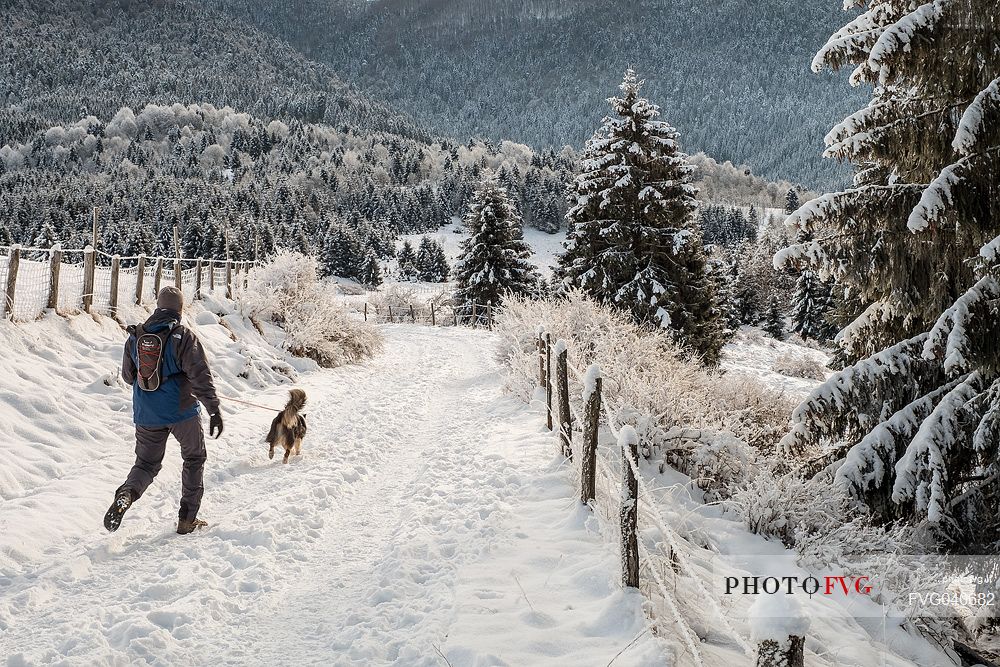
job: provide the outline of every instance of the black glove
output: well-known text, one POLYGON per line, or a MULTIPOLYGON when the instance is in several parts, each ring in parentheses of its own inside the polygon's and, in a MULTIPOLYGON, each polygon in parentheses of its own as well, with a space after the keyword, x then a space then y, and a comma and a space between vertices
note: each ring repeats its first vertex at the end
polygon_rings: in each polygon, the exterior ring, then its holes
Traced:
POLYGON ((210 416, 210 437, 217 439, 222 435, 224 428, 221 413, 216 413, 211 415, 210 416))

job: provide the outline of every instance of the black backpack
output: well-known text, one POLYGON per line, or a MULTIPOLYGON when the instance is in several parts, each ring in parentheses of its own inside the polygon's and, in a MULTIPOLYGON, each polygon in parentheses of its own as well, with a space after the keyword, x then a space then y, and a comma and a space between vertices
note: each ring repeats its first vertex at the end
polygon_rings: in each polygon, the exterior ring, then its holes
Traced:
POLYGON ((168 338, 178 322, 170 322, 165 330, 158 332, 145 332, 142 325, 131 325, 126 330, 136 338, 136 379, 141 390, 151 392, 158 390, 162 383, 162 366, 168 338))

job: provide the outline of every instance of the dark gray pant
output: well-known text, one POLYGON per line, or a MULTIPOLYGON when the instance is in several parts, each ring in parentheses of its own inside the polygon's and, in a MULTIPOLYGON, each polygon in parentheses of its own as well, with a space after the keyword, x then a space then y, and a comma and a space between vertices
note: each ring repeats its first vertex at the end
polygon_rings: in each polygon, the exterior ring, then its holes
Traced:
POLYGON ((200 415, 176 424, 157 427, 136 426, 136 460, 123 486, 133 491, 137 500, 150 485, 161 469, 168 436, 173 435, 180 444, 183 462, 182 481, 182 492, 179 513, 179 518, 189 520, 196 518, 204 491, 203 482, 204 465, 207 457, 204 435, 200 415))

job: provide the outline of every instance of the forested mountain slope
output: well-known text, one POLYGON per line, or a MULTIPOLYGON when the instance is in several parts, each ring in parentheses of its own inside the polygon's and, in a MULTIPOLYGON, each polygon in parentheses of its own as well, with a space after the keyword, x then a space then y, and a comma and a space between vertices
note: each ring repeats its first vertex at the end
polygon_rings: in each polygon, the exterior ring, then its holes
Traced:
POLYGON ((624 3, 614 0, 304 0, 289 5, 260 0, 212 0, 292 42, 311 57, 329 63, 349 81, 384 98, 439 131, 511 139, 537 146, 582 145, 605 112, 605 100, 627 66, 634 66, 648 82, 644 90, 663 107, 665 118, 681 131, 688 152, 704 151, 716 158, 746 164, 771 179, 783 178, 821 188, 844 183, 847 169, 819 157, 826 129, 861 100, 807 69, 813 54, 846 18, 837 0, 770 0, 748 3, 737 0, 646 0, 624 3))
POLYGON ((553 153, 536 154, 522 145, 436 140, 406 117, 348 87, 327 66, 309 61, 286 43, 209 4, 184 0, 155 2, 61 3, 14 0, 3 3, 7 24, 0 32, 0 245, 13 242, 46 247, 57 242, 77 249, 88 241, 92 206, 100 207, 101 249, 108 253, 172 253, 172 227, 181 227, 186 256, 219 256, 226 252, 224 237, 228 228, 231 252, 238 260, 280 245, 308 252, 322 252, 328 244, 347 252, 346 265, 358 264, 369 249, 379 256, 391 251, 394 234, 437 228, 460 210, 483 169, 499 170, 521 196, 531 224, 558 226, 564 208, 563 187, 573 163, 553 153))
MULTIPOLYGON (((349 87, 328 66, 311 61, 277 35, 262 31, 255 22, 263 19, 233 6, 185 0, 99 3, 6 0, 7 27, 0 31, 0 243, 81 248, 89 242, 92 209, 98 207, 101 250, 109 254, 173 254, 173 226, 180 228, 185 256, 224 256, 227 252, 236 259, 253 258, 278 246, 324 255, 327 265, 359 267, 370 252, 382 259, 392 253, 396 233, 412 234, 436 229, 464 211, 465 203, 485 170, 495 171, 516 199, 526 224, 549 232, 558 230, 566 209, 564 189, 576 166, 573 152, 535 151, 514 142, 439 138, 406 115, 349 87)), ((774 206, 791 184, 766 183, 701 155, 698 162, 707 194, 743 205, 774 206)), ((317 18, 317 31, 334 30, 318 4, 300 6, 302 20, 317 18)), ((462 133, 462 126, 442 128, 442 138, 462 133)))
POLYGON ((264 117, 350 125, 359 129, 384 130, 427 139, 427 134, 388 107, 352 90, 327 67, 309 60, 281 40, 263 33, 233 14, 194 0, 116 0, 96 3, 79 0, 3 0, 4 27, 0 32, 0 144, 25 139, 37 130, 90 115, 110 119, 122 106, 141 107, 148 103, 206 103, 233 108, 264 117))

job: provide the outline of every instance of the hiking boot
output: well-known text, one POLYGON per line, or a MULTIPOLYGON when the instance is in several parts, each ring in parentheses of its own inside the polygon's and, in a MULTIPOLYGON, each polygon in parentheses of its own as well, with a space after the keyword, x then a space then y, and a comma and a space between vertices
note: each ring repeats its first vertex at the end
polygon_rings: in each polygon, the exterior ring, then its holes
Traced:
POLYGON ((133 492, 125 486, 117 488, 114 501, 107 511, 104 518, 104 527, 110 532, 115 532, 120 526, 124 514, 134 501, 133 492))
POLYGON ((176 532, 179 534, 189 534, 200 528, 207 527, 208 523, 202 520, 196 518, 189 520, 179 518, 176 532))

